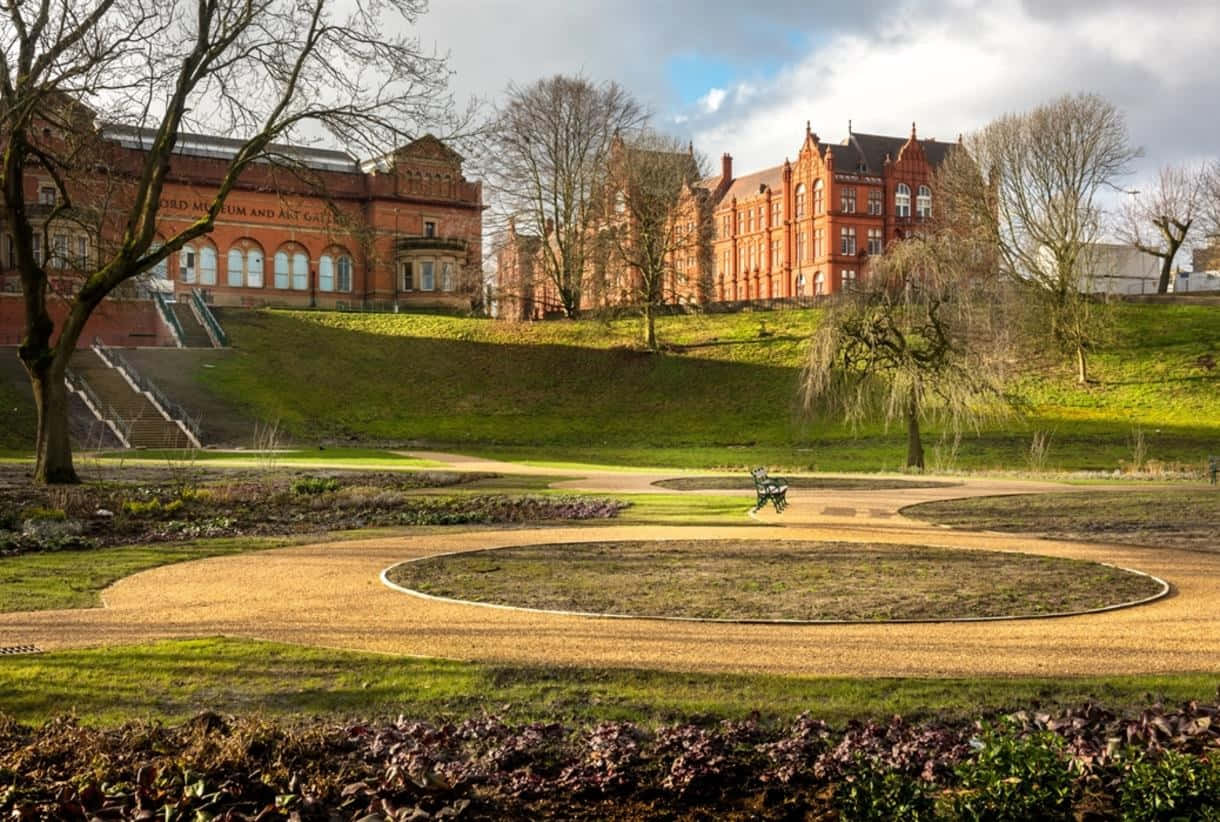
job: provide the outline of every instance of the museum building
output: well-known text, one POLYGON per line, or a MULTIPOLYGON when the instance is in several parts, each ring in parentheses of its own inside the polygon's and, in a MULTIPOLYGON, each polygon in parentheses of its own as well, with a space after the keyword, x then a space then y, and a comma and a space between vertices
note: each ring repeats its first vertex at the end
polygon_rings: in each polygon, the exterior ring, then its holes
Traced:
MULTIPOLYGON (((210 233, 174 253, 150 275, 146 287, 179 296, 196 289, 212 304, 236 306, 283 306, 390 310, 411 305, 446 305, 468 309, 482 297, 482 187, 463 176, 461 156, 430 134, 385 155, 362 162, 341 151, 273 144, 270 152, 281 160, 255 163, 239 177, 210 233)), ((158 212, 158 241, 163 241, 203 215, 242 141, 214 136, 182 135, 177 143, 158 212)), ((72 271, 88 271, 104 253, 105 233, 65 214, 41 230, 56 206, 57 189, 50 177, 31 167, 26 182, 26 199, 35 228, 36 253, 52 277, 70 280, 72 271)), ((100 135, 135 169, 152 133, 124 126, 105 126, 100 135)), ((19 292, 11 237, 5 231, 0 256, 0 292, 19 292)), ((80 203, 89 186, 72 196, 80 203)))

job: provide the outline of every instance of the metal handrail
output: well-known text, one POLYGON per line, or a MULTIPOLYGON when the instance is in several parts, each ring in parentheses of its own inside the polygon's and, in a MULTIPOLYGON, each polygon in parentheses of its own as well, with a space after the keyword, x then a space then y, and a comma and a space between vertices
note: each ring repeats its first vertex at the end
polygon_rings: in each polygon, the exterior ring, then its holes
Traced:
POLYGON ((65 370, 65 380, 73 390, 83 395, 86 401, 103 422, 110 424, 113 432, 124 447, 129 448, 130 444, 124 432, 130 432, 132 423, 124 418, 110 404, 102 402, 90 385, 84 378, 70 369, 65 370))
POLYGON ((227 336, 202 296, 199 289, 193 289, 191 295, 198 313, 212 333, 214 340, 222 347, 228 347, 227 336))
POLYGON ((163 295, 159 290, 153 289, 152 292, 154 301, 162 317, 170 327, 179 345, 183 345, 184 335, 184 331, 180 322, 176 315, 170 308, 163 295))
POLYGON ((100 338, 95 337, 93 343, 95 350, 100 348, 100 352, 112 367, 124 374, 138 389, 150 395, 153 400, 171 419, 182 424, 196 440, 201 440, 201 430, 198 424, 186 411, 183 407, 169 399, 159 387, 149 379, 140 374, 120 352, 107 346, 100 338))

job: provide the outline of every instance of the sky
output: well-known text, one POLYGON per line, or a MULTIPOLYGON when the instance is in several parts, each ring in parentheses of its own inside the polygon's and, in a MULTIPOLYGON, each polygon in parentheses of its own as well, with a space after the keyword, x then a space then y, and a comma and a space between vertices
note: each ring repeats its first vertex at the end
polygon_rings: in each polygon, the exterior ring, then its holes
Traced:
POLYGON ((738 174, 778 164, 798 151, 807 120, 822 139, 837 142, 846 136, 850 119, 856 132, 905 135, 916 122, 920 136, 952 141, 1003 114, 1023 110, 1065 93, 1094 92, 1106 96, 1126 113, 1133 143, 1145 149, 1129 180, 1134 188, 1157 166, 1220 157, 1220 1, 1181 0, 1164 5, 1146 0, 784 0, 529 0, 431 0, 431 9, 416 25, 425 46, 449 53, 456 96, 495 102, 509 83, 526 84, 547 75, 581 73, 594 81, 618 81, 649 107, 656 127, 689 139, 710 159, 731 152, 738 174))

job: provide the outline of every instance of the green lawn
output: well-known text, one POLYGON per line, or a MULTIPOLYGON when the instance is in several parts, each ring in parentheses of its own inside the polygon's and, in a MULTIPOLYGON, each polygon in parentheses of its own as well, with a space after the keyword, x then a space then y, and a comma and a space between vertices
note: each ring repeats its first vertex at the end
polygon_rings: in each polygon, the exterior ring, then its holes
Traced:
POLYGON ((654 724, 747 717, 756 710, 764 721, 789 719, 803 710, 838 725, 854 718, 967 718, 1034 706, 1045 708, 1091 701, 1117 708, 1146 705, 1150 694, 1171 703, 1214 698, 1218 677, 1204 674, 1066 679, 863 679, 697 674, 639 670, 492 666, 452 661, 374 655, 223 638, 215 638, 0 658, 0 711, 29 724, 72 711, 85 724, 112 725, 139 718, 179 721, 203 709, 294 717, 319 716, 335 719, 405 715, 424 718, 463 718, 486 710, 510 720, 559 720, 568 721, 631 720, 654 724))
MULTIPOLYGON (((656 356, 635 351, 635 320, 517 324, 430 315, 360 315, 325 312, 227 311, 223 319, 239 353, 198 374, 206 387, 257 418, 280 420, 290 434, 304 441, 347 439, 424 442, 507 459, 736 469, 758 462, 789 470, 898 470, 904 454, 901 432, 873 425, 852 432, 839 424, 804 416, 797 396, 806 337, 818 320, 818 310, 663 317, 658 332, 674 348, 656 356), (327 368, 316 367, 318 351, 326 351, 327 368)), ((1047 468, 1112 470, 1133 456, 1129 441, 1138 427, 1144 434, 1149 459, 1198 465, 1220 440, 1220 372, 1207 366, 1220 347, 1220 308, 1176 305, 1120 305, 1115 339, 1093 357, 1098 385, 1076 387, 1065 364, 1043 361, 1014 387, 1031 408, 1027 416, 995 422, 978 437, 966 437, 955 456, 929 432, 930 468, 1024 469, 1033 431, 1052 434, 1047 468)))

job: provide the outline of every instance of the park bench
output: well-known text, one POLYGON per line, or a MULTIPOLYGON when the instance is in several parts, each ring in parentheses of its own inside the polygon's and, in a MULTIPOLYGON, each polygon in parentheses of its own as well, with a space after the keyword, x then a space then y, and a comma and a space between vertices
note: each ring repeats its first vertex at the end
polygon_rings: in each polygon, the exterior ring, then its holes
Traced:
POLYGON ((787 481, 780 478, 769 477, 765 467, 757 467, 750 472, 754 481, 757 497, 757 501, 753 511, 757 513, 768 501, 772 502, 777 513, 782 513, 787 506, 786 497, 788 486, 787 481))
POLYGON ((1209 456, 1208 461, 1208 472, 1210 483, 1216 486, 1220 469, 1220 456, 1209 456))

